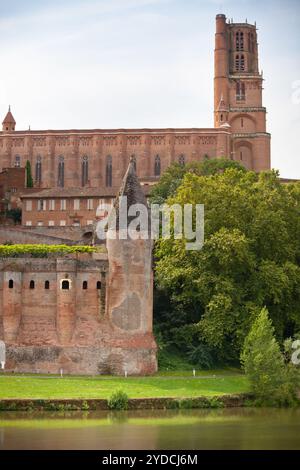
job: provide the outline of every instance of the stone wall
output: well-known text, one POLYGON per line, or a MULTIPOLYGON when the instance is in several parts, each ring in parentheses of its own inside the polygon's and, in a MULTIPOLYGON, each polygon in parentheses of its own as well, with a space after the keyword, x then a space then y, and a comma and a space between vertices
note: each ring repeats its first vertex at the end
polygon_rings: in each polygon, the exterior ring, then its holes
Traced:
POLYGON ((106 293, 106 280, 108 268, 107 254, 102 253, 98 255, 67 255, 63 258, 34 259, 30 258, 0 258, 0 338, 5 341, 7 348, 7 357, 6 370, 11 372, 50 373, 59 373, 62 368, 66 374, 124 374, 125 370, 131 374, 150 374, 156 371, 156 346, 150 326, 135 331, 118 328, 111 320, 110 312, 105 309, 106 293), (63 282, 67 282, 69 289, 63 289, 63 282))

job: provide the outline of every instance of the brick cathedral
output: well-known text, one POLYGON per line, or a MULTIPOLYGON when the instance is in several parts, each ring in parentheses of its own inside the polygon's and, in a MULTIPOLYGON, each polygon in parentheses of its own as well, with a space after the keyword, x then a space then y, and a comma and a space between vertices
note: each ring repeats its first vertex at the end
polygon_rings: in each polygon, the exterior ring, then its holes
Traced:
MULTIPOLYGON (((34 186, 19 195, 22 202, 22 227, 0 227, 0 241, 47 243, 79 243, 71 238, 78 229, 93 225, 96 209, 103 202, 112 204, 119 188, 119 194, 128 196, 132 202, 147 205, 147 189, 159 179, 161 173, 173 162, 183 165, 187 162, 223 156, 241 162, 248 168, 258 172, 270 168, 270 136, 266 131, 266 110, 262 105, 262 77, 258 69, 257 33, 255 25, 227 22, 224 14, 216 17, 214 129, 139 129, 44 131, 18 131, 11 110, 5 117, 0 138, 0 187, 15 197, 27 175, 24 169, 28 160, 33 170, 34 186)), ((43 259, 28 257, 0 259, 0 340, 7 345, 7 371, 57 373, 62 369, 69 374, 151 374, 157 370, 156 345, 152 330, 153 293, 152 242, 141 237, 136 240, 108 239, 103 250, 90 254, 49 257, 43 259)))
POLYGON ((137 174, 142 184, 147 185, 155 183, 163 171, 174 161, 182 164, 192 161, 200 161, 205 158, 224 157, 239 161, 248 168, 257 172, 270 169, 270 134, 266 132, 266 109, 262 105, 263 76, 259 71, 257 33, 256 25, 228 22, 224 14, 218 14, 216 18, 215 52, 214 103, 214 128, 125 129, 59 130, 16 130, 16 123, 10 108, 3 122, 3 128, 0 134, 0 171, 6 168, 25 167, 27 161, 30 162, 35 188, 41 190, 32 198, 27 197, 23 202, 23 225, 33 226, 88 225, 93 218, 91 210, 95 210, 98 197, 112 198, 120 185, 130 159, 134 157, 137 174), (61 211, 67 211, 67 217, 61 217, 61 211))

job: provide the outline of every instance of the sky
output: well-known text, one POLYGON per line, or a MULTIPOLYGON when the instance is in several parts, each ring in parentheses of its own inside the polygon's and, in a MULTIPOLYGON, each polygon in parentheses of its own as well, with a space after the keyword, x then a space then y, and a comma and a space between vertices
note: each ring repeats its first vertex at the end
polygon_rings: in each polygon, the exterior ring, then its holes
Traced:
POLYGON ((257 22, 260 60, 265 79, 263 105, 267 107, 267 129, 272 135, 272 167, 278 169, 282 177, 300 179, 300 152, 299 148, 300 122, 300 0, 294 0, 117 0, 0 0, 0 117, 5 115, 10 104, 19 129, 57 129, 183 127, 213 127, 213 75, 215 14, 222 13, 236 22, 257 22))

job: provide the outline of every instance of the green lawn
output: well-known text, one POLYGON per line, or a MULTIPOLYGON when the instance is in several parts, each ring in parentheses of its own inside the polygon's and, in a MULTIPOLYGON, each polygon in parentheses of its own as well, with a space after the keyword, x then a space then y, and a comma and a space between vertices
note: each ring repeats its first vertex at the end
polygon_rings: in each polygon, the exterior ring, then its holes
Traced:
POLYGON ((86 399, 109 398, 115 390, 121 389, 127 393, 130 398, 165 397, 182 397, 213 396, 240 393, 249 391, 248 381, 244 375, 226 371, 215 371, 203 372, 196 377, 181 377, 180 371, 173 372, 174 377, 167 375, 160 377, 106 377, 65 377, 61 378, 50 376, 20 376, 0 375, 0 398, 61 399, 81 398, 86 399))

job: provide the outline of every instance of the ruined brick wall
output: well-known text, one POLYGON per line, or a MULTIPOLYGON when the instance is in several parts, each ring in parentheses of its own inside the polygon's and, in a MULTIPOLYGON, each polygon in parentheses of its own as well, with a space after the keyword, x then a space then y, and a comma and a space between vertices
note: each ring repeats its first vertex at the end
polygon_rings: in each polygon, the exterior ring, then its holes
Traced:
POLYGON ((7 346, 7 359, 6 370, 21 372, 58 373, 61 368, 68 374, 94 374, 105 373, 124 374, 125 369, 132 374, 142 374, 153 373, 156 369, 156 347, 150 330, 130 331, 122 331, 113 324, 110 313, 105 309, 108 265, 106 253, 93 254, 69 255, 62 258, 49 258, 45 259, 19 258, 0 259, 0 339, 4 340, 7 346), (62 289, 64 280, 69 283, 69 289, 62 289))

